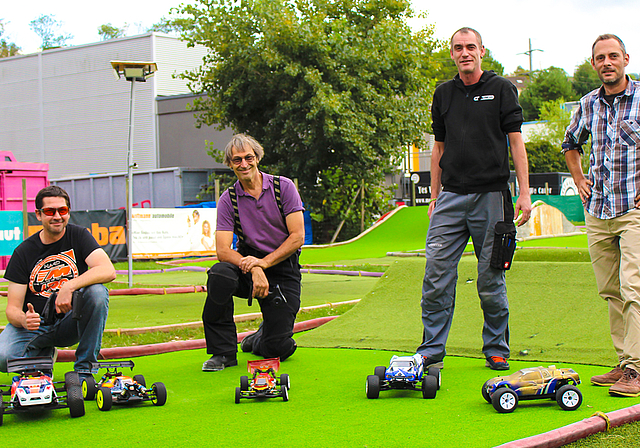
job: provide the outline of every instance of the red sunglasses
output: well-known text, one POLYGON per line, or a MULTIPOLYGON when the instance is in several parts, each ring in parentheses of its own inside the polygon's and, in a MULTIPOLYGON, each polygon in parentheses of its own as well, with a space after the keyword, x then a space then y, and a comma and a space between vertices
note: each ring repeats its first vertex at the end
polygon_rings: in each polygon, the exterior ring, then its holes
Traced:
POLYGON ((69 208, 65 206, 58 208, 53 207, 49 207, 38 209, 40 212, 47 216, 55 216, 56 212, 61 216, 67 215, 69 212, 69 208))

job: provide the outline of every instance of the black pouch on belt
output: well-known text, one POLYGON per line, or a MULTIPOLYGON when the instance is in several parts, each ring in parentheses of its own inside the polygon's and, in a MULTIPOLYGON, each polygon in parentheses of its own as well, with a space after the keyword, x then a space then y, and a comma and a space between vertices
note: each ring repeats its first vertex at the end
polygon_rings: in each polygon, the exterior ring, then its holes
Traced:
POLYGON ((512 262, 516 246, 516 229, 514 223, 511 221, 501 221, 495 224, 495 232, 491 257, 490 266, 496 269, 505 270, 509 270, 512 262))
POLYGON ((516 228, 513 221, 514 217, 514 209, 510 191, 506 190, 502 191, 503 201, 503 211, 504 221, 500 221, 496 223, 494 231, 495 231, 490 266, 496 269, 503 270, 509 270, 511 266, 516 246, 516 228))

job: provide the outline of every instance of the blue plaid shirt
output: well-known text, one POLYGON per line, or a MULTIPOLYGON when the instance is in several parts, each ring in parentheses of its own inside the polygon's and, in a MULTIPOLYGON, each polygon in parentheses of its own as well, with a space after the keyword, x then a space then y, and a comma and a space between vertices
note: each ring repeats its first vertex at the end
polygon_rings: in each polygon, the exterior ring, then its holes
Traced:
POLYGON ((564 152, 575 149, 583 153, 582 146, 591 135, 592 139, 588 179, 592 182, 591 196, 585 205, 586 211, 593 216, 600 219, 609 219, 623 215, 635 207, 634 199, 640 190, 640 160, 638 150, 640 143, 640 82, 628 79, 627 87, 623 94, 615 98, 611 107, 604 98, 604 91, 602 87, 591 92, 583 97, 567 129, 562 147, 564 152))

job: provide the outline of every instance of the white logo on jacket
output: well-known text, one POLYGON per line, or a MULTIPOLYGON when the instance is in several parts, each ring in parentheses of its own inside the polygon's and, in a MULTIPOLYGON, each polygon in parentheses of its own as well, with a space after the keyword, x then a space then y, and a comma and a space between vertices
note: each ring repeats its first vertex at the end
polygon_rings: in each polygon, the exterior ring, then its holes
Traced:
POLYGON ((472 99, 475 101, 487 101, 495 99, 495 96, 491 94, 489 95, 476 96, 472 99))

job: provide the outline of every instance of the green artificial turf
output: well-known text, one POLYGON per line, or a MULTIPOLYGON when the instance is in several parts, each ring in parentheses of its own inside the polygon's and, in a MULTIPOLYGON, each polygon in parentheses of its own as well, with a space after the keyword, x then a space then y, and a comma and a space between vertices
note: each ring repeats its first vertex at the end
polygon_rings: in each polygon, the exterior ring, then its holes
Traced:
MULTIPOLYGON (((591 264, 586 262, 516 262, 506 276, 510 306, 510 342, 513 359, 528 359, 550 362, 560 361, 578 363, 613 365, 617 359, 610 342, 606 303, 598 297, 591 264)), ((363 348, 412 351, 420 344, 422 332, 420 313, 421 286, 424 273, 424 260, 408 259, 393 264, 364 300, 340 318, 300 337, 298 345, 308 347, 330 347, 363 348)), ((476 288, 476 263, 474 257, 463 257, 459 265, 455 314, 447 345, 447 354, 464 356, 483 357, 481 335, 483 320, 476 288)))
MULTIPOLYGON (((110 297, 109 313, 107 329, 146 327, 200 321, 206 293, 188 293, 186 294, 151 295, 120 296, 115 294, 110 297)), ((303 274, 301 298, 301 306, 303 307, 361 299, 376 283, 378 278, 374 277, 310 274, 303 274)), ((251 308, 245 299, 235 299, 235 314, 260 313, 259 305, 255 301, 251 308)), ((195 284, 204 277, 204 273, 186 272, 180 274, 186 278, 183 284, 195 284)), ((175 282, 176 278, 173 272, 161 274, 135 275, 136 283, 148 276, 170 276, 169 282, 175 282)), ((6 309, 6 297, 0 296, 0 309, 6 309)), ((6 316, 0 312, 0 325, 6 325, 6 316)), ((163 280, 156 277, 152 282, 157 282, 163 280)))
POLYGON ((302 264, 312 264, 330 262, 337 260, 350 260, 362 258, 369 258, 384 257, 387 252, 412 251, 424 248, 429 221, 427 214, 428 207, 403 207, 385 221, 383 225, 374 228, 356 240, 346 244, 323 248, 313 248, 307 247, 303 248, 300 259, 302 264))
MULTIPOLYGON (((637 399, 610 398, 605 389, 584 384, 580 386, 585 401, 577 411, 564 411, 552 400, 522 402, 513 414, 500 414, 481 398, 481 385, 497 373, 486 368, 481 360, 456 357, 448 357, 442 375, 442 387, 434 400, 424 400, 417 391, 382 391, 378 400, 367 400, 365 393, 366 376, 372 374, 375 366, 388 364, 391 353, 375 350, 299 349, 294 356, 282 364, 280 373, 289 373, 291 380, 290 402, 274 399, 260 401, 246 400, 234 404, 234 392, 246 370, 246 360, 256 358, 243 353, 239 354, 240 366, 219 372, 200 372, 202 362, 208 358, 203 349, 136 358, 133 374, 144 374, 148 385, 161 380, 168 389, 168 401, 164 407, 155 407, 150 403, 133 406, 115 406, 108 412, 99 411, 94 402, 86 402, 85 417, 71 419, 66 409, 37 414, 7 415, 1 428, 3 447, 24 447, 26 439, 36 434, 42 444, 46 437, 55 447, 124 446, 154 447, 213 446, 219 447, 276 446, 292 448, 325 447, 382 447, 386 448, 416 446, 485 448, 557 428, 589 417, 596 411, 607 412, 637 403, 637 399)), ((606 369, 592 366, 574 366, 584 379, 606 369)), ((55 367, 56 379, 72 368, 71 363, 58 363, 55 367)), ((513 361, 512 371, 537 364, 513 361)), ((0 375, 0 382, 6 385, 10 375, 0 375)))

